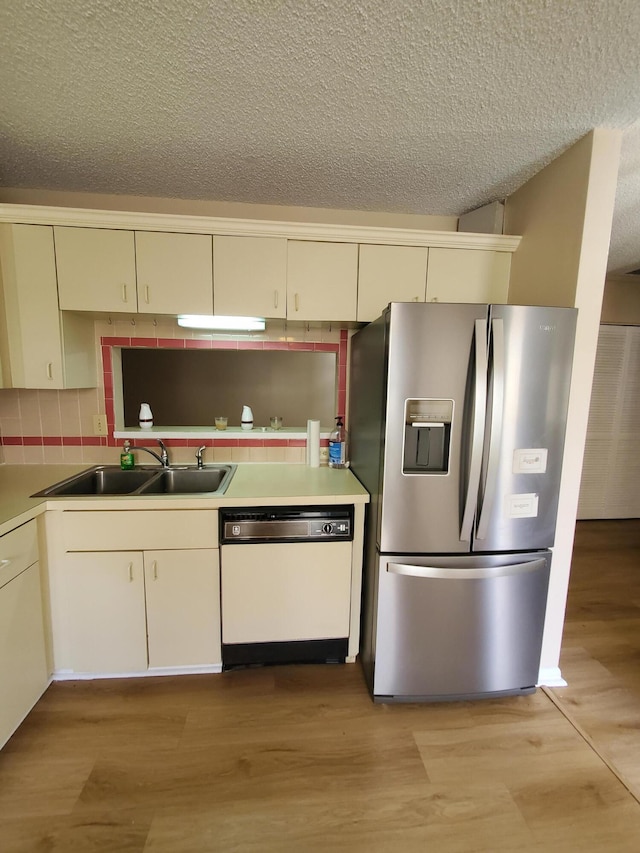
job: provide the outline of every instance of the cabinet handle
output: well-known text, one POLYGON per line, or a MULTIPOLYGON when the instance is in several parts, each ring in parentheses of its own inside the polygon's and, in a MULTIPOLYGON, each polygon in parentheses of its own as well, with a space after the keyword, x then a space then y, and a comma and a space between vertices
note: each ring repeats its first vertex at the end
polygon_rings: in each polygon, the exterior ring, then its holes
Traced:
POLYGON ((274 292, 274 308, 277 308, 278 306, 278 292, 276 289, 274 292))
POLYGON ((53 378, 53 363, 48 361, 46 371, 48 380, 52 380, 53 378))
POLYGON ((150 303, 150 289, 148 285, 145 285, 144 290, 144 295, 145 303, 148 304, 150 303))
POLYGON ((133 569, 133 562, 130 562, 128 566, 129 578, 129 582, 133 582, 134 578, 133 569))
POLYGON ((155 559, 152 564, 153 574, 153 579, 156 580, 158 579, 158 573, 157 562, 155 559))
POLYGON ((295 293, 294 299, 294 303, 295 311, 298 311, 299 309, 299 294, 297 293, 295 293))
POLYGON ((125 304, 128 300, 127 297, 127 284, 122 284, 122 300, 125 304))

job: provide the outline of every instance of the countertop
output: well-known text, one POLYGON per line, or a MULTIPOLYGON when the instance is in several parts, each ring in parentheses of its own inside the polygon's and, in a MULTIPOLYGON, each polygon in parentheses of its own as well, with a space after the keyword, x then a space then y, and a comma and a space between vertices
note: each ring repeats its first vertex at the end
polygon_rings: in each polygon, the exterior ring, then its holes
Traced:
POLYGON ((222 496, 212 497, 202 495, 104 496, 73 498, 30 498, 32 494, 92 466, 84 464, 64 465, 0 465, 0 535, 29 520, 47 509, 67 509, 71 504, 78 509, 113 509, 116 502, 119 509, 163 508, 195 509, 231 506, 331 503, 368 503, 369 495, 349 469, 311 468, 305 465, 277 463, 239 463, 226 493, 222 496))

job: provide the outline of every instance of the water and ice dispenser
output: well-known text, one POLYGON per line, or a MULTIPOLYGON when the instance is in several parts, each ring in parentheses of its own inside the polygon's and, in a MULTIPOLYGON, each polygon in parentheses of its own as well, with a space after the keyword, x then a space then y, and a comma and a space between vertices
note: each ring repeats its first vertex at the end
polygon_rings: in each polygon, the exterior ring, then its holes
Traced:
POLYGON ((453 414, 453 399, 429 399, 423 398, 405 400, 403 474, 430 474, 437 475, 448 474, 449 468, 451 429, 453 414))

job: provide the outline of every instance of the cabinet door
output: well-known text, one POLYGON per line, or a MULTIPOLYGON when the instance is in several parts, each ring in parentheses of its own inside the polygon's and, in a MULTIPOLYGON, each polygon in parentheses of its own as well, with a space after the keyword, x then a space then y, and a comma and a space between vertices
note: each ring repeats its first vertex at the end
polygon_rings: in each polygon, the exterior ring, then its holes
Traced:
POLYGON ((0 225, 0 256, 3 299, 0 345, 2 351, 3 387, 50 389, 96 386, 94 327, 92 318, 61 314, 58 305, 53 229, 49 226, 17 225, 0 225))
POLYGON ((424 302, 426 297, 427 256, 428 248, 420 247, 372 245, 362 244, 359 249, 357 320, 362 323, 376 320, 391 301, 407 302, 424 302))
POLYGON ((358 253, 357 244, 302 241, 288 241, 287 283, 287 319, 295 320, 356 321, 358 253))
POLYGON ((219 552, 214 549, 197 550, 155 551, 145 552, 144 559, 147 612, 149 666, 163 668, 217 664, 221 663, 219 583, 219 552))
POLYGON ((463 249, 452 249, 434 248, 429 250, 426 300, 444 302, 489 303, 507 303, 508 294, 511 254, 507 252, 463 249))
POLYGON ((35 563, 0 589, 0 682, 2 693, 0 704, 0 748, 6 742, 45 690, 48 682, 39 569, 39 564, 35 563))
POLYGON ((215 314, 277 318, 286 318, 287 242, 285 238, 213 236, 214 297, 215 314))
POLYGON ((135 232, 138 293, 138 309, 140 313, 181 314, 213 314, 212 236, 206 235, 152 232, 135 232))
POLYGON ((147 670, 147 657, 143 561, 141 552, 87 552, 65 555, 58 566, 61 597, 66 611, 61 616, 54 638, 55 670, 79 673, 106 674, 142 672, 147 670))
POLYGON ((351 584, 351 542, 328 542, 324 543, 274 543, 223 546, 221 561, 222 637, 224 643, 268 642, 349 637, 349 625, 351 584))
POLYGON ((64 310, 119 312, 137 312, 134 238, 133 232, 120 230, 81 228, 55 225, 54 230, 58 279, 59 307, 64 310))

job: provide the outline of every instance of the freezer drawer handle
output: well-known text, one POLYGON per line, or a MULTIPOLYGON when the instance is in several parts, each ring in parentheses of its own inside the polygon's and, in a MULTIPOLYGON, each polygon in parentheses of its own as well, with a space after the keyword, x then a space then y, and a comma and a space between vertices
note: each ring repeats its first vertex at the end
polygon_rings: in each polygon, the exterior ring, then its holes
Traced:
POLYGON ((466 541, 470 540, 480 481, 482 459, 483 437, 486 408, 487 378, 487 343, 486 339, 487 329, 485 320, 479 319, 475 321, 475 362, 474 407, 473 426, 469 475, 465 505, 460 533, 460 541, 466 541))
POLYGON ((502 566, 475 568, 450 568, 423 566, 395 563, 387 563, 387 572, 407 576, 424 578, 447 579, 476 579, 504 577, 538 571, 546 565, 546 559, 538 559, 521 563, 502 566))

